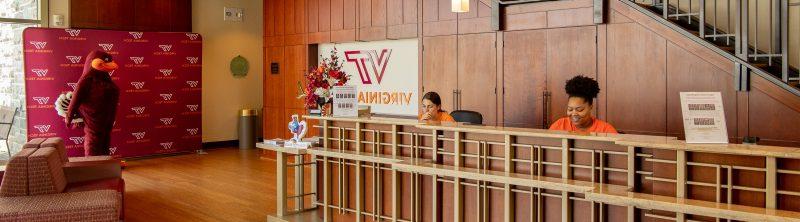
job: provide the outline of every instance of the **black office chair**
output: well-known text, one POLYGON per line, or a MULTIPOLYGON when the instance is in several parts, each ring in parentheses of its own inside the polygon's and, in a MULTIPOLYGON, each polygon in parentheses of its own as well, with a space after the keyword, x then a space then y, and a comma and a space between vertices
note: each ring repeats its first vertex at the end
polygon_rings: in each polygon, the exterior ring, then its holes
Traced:
POLYGON ((450 113, 451 116, 458 122, 462 122, 479 125, 482 124, 482 115, 478 112, 466 110, 455 110, 450 113))

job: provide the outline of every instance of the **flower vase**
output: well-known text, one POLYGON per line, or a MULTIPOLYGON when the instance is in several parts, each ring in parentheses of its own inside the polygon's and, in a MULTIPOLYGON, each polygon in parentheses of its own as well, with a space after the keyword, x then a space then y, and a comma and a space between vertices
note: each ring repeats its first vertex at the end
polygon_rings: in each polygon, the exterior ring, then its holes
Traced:
POLYGON ((319 105, 320 109, 320 115, 323 116, 331 116, 332 114, 332 104, 330 103, 327 103, 319 105))

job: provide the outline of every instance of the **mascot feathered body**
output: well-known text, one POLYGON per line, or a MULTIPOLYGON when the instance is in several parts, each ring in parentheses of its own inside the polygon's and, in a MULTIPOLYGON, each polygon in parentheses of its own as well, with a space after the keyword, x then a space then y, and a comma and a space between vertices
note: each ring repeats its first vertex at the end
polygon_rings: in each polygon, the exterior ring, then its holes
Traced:
POLYGON ((72 124, 82 118, 84 126, 84 150, 86 156, 109 155, 110 135, 114 124, 119 97, 119 88, 115 85, 110 76, 109 72, 117 69, 117 65, 109 54, 101 51, 93 51, 86 58, 86 62, 84 66, 83 72, 72 94, 62 94, 57 101, 56 107, 63 107, 64 104, 68 103, 64 114, 65 120, 68 125, 72 124))

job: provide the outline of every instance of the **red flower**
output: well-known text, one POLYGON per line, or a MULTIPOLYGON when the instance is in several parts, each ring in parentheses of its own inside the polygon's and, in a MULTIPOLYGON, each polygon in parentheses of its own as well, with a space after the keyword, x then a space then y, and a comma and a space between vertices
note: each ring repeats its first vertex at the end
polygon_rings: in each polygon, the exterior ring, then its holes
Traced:
POLYGON ((342 77, 343 73, 338 70, 330 70, 329 72, 329 76, 332 78, 336 79, 340 79, 342 77))

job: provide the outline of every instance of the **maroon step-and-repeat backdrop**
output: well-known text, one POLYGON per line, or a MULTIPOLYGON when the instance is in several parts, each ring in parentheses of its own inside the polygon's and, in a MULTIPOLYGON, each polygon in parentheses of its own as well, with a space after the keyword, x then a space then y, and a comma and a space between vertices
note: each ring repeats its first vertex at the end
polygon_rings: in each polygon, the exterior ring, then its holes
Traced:
POLYGON ((199 149, 201 145, 201 89, 202 39, 199 34, 188 33, 135 32, 77 29, 27 28, 23 35, 26 84, 28 139, 43 137, 61 137, 65 139, 70 156, 83 156, 83 128, 67 128, 63 118, 57 114, 54 104, 61 93, 72 91, 81 75, 86 57, 90 51, 101 50, 111 54, 119 68, 111 73, 112 79, 120 89, 120 100, 111 139, 111 153, 116 157, 129 157, 180 152, 199 149))

